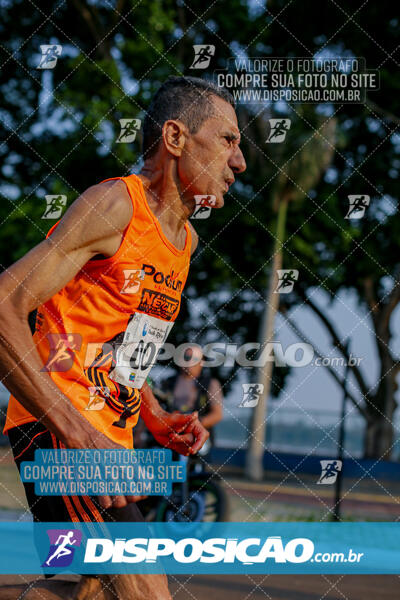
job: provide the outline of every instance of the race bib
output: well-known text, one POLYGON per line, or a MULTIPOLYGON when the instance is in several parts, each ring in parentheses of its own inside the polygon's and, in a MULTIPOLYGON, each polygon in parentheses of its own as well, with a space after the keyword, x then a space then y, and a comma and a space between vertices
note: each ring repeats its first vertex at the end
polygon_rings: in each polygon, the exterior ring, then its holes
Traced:
POLYGON ((109 374, 109 378, 118 383, 133 388, 140 389, 148 376, 149 373, 156 360, 159 351, 166 339, 173 325, 173 322, 167 322, 155 317, 140 313, 135 313, 128 325, 124 335, 123 340, 116 352, 116 364, 109 374))

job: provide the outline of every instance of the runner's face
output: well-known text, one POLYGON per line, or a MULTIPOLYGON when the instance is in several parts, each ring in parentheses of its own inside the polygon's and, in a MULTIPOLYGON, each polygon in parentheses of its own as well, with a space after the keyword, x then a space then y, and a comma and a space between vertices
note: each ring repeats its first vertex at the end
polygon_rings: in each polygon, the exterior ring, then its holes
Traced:
POLYGON ((240 135, 235 110, 229 103, 214 95, 211 99, 214 105, 215 116, 210 118, 205 121, 198 132, 187 137, 180 160, 178 164, 179 176, 185 195, 194 198, 195 195, 214 195, 216 199, 216 208, 222 207, 224 203, 223 197, 235 179, 235 174, 243 172, 247 167, 242 153, 239 147, 240 135))

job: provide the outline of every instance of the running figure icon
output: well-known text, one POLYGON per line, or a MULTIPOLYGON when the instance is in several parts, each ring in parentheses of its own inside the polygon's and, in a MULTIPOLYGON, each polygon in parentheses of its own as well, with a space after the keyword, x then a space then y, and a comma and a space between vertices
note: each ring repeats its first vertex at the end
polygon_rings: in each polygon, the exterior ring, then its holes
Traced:
POLYGON ((299 274, 298 270, 292 269, 284 269, 280 270, 277 270, 278 280, 278 284, 274 293, 290 293, 293 289, 294 284, 298 279, 299 274))
POLYGON ((320 461, 322 472, 317 484, 327 484, 329 485, 335 483, 338 476, 342 469, 342 461, 338 460, 322 460, 320 461))
POLYGON ((49 196, 45 198, 48 199, 46 209, 42 217, 44 219, 59 218, 66 203, 66 195, 60 195, 56 196, 49 196))
POLYGON ((192 69, 205 69, 209 66, 211 59, 215 53, 215 45, 194 45, 193 48, 195 53, 195 57, 190 67, 192 69))
POLYGON ((270 128, 270 132, 266 141, 266 143, 279 143, 285 141, 286 135, 290 128, 291 123, 291 119, 279 119, 273 118, 275 119, 269 119, 270 128))
POLYGON ((370 203, 370 197, 367 195, 348 195, 349 203, 349 208, 347 213, 345 217, 347 219, 360 219, 364 216, 365 212, 368 207, 370 203))
POLYGON ((72 550, 66 546, 76 544, 76 540, 72 538, 74 538, 74 531, 70 531, 66 534, 60 534, 55 543, 57 547, 54 553, 46 560, 45 565, 50 566, 50 563, 56 558, 60 558, 64 556, 72 554, 72 550))
POLYGON ((39 64, 36 69, 52 69, 56 64, 58 59, 61 55, 62 49, 62 45, 42 45, 40 46, 42 54, 39 64))

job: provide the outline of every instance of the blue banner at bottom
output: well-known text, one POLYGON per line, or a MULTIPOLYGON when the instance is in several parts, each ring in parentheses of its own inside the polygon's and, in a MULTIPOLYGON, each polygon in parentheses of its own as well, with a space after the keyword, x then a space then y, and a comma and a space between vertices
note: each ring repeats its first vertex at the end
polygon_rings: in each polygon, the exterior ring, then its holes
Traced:
POLYGON ((158 573, 177 574, 329 574, 400 574, 400 523, 264 523, 83 523, 48 523, 2 522, 0 526, 0 574, 53 574, 63 572, 83 574, 158 573))

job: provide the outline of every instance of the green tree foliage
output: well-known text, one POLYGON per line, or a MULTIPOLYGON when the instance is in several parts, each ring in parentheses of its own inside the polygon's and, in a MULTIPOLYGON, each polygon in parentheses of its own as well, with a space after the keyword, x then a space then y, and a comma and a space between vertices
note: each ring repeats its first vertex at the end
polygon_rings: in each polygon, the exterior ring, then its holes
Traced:
MULTIPOLYGON (((194 259, 184 308, 174 333, 177 342, 193 338, 200 343, 213 339, 238 342, 257 339, 274 240, 276 205, 288 193, 290 197, 287 219, 287 240, 284 250, 284 267, 298 268, 301 274, 300 284, 283 311, 305 300, 324 323, 335 341, 336 327, 320 314, 312 294, 318 286, 334 299, 341 290, 353 289, 374 333, 382 370, 375 388, 369 391, 363 372, 353 373, 369 420, 366 448, 367 455, 390 454, 398 361, 390 349, 390 318, 400 299, 398 281, 399 263, 397 247, 400 226, 397 216, 399 149, 397 108, 398 24, 396 5, 387 1, 355 7, 351 1, 321 3, 314 0, 229 1, 205 4, 196 0, 150 0, 144 4, 128 0, 105 0, 31 3, 9 0, 3 3, 0 84, 3 99, 0 186, 3 197, 0 210, 2 267, 6 267, 43 238, 52 222, 42 220, 45 194, 65 193, 70 204, 85 188, 105 178, 128 173, 139 165, 140 132, 134 144, 116 144, 120 117, 142 118, 154 90, 170 75, 205 73, 190 70, 193 43, 214 43, 217 52, 206 75, 226 66, 226 59, 238 53, 249 56, 311 56, 324 52, 333 56, 364 57, 368 68, 380 70, 381 90, 368 95, 367 103, 332 106, 298 105, 259 107, 240 106, 238 110, 248 168, 226 199, 225 208, 198 225, 201 246, 194 259), (266 143, 269 116, 290 117, 293 122, 285 143, 278 148, 266 143), (372 203, 361 221, 344 220, 348 194, 369 194, 372 203), (40 44, 62 43, 62 55, 53 71, 37 71, 40 44)), ((275 383, 283 386, 282 370, 275 383)))

